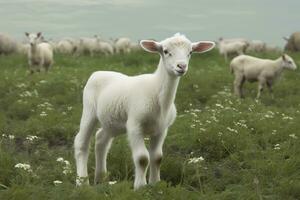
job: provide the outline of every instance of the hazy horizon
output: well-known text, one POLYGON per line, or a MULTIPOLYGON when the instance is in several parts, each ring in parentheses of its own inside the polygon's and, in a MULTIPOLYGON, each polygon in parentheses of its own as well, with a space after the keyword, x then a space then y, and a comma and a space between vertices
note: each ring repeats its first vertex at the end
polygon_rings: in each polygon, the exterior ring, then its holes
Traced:
POLYGON ((274 45, 284 46, 283 36, 288 36, 293 32, 299 30, 300 15, 298 10, 300 6, 300 1, 290 0, 283 1, 261 0, 254 0, 245 2, 238 0, 191 0, 187 3, 179 0, 167 1, 152 0, 154 1, 136 0, 68 0, 63 1, 55 0, 0 0, 0 8, 1 18, 0 22, 1 32, 7 33, 12 35, 18 39, 24 38, 24 31, 33 32, 42 31, 46 38, 59 39, 65 37, 86 37, 98 34, 105 38, 125 36, 135 40, 147 38, 153 38, 160 40, 170 36, 177 32, 181 32, 192 40, 215 40, 220 37, 230 38, 235 37, 244 37, 250 39, 258 39, 274 45))

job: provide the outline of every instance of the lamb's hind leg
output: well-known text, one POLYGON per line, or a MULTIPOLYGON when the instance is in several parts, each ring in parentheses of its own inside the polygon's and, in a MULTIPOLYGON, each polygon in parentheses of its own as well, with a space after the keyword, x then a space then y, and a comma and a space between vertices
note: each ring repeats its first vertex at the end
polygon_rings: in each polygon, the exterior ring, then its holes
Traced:
POLYGON ((107 169, 106 164, 107 154, 110 148, 113 138, 111 134, 106 130, 101 128, 101 129, 98 130, 96 134, 95 149, 95 155, 96 163, 95 176, 94 183, 97 184, 105 179, 107 174, 107 169))
POLYGON ((272 85, 272 81, 267 81, 266 83, 268 88, 271 95, 271 98, 274 99, 274 97, 272 85))
POLYGON ((160 166, 162 159, 163 154, 162 149, 165 137, 166 137, 167 131, 166 129, 165 131, 158 133, 158 134, 151 137, 150 146, 150 152, 149 150, 150 156, 150 170, 149 183, 152 184, 156 183, 156 182, 160 181, 160 166))
POLYGON ((245 77, 241 74, 237 74, 235 75, 234 86, 234 91, 235 95, 239 96, 237 97, 243 98, 243 92, 242 88, 243 84, 245 81, 245 77))
POLYGON ((133 121, 128 120, 127 125, 127 131, 129 142, 132 152, 133 159, 135 167, 135 173, 134 188, 135 190, 147 184, 146 179, 146 174, 149 162, 149 153, 146 148, 144 141, 144 138, 139 124, 133 121))
POLYGON ((96 118, 95 111, 91 105, 85 105, 84 101, 83 111, 81 120, 80 125, 80 130, 78 134, 76 135, 74 143, 75 155, 77 169, 77 173, 76 184, 78 185, 85 184, 89 184, 87 167, 88 157, 89 144, 91 135, 96 123, 96 118))
POLYGON ((267 81, 263 78, 261 78, 259 79, 258 90, 257 97, 255 98, 259 99, 263 90, 264 86, 266 82, 267 81))

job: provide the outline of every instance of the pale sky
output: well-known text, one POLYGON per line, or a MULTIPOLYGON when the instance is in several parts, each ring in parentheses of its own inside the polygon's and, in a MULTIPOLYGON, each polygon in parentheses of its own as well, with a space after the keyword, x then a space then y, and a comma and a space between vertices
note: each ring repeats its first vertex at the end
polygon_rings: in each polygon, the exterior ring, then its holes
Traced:
POLYGON ((23 39, 25 31, 32 32, 42 31, 46 38, 59 39, 65 37, 74 37, 91 36, 98 34, 106 38, 125 36, 132 38, 134 40, 152 38, 160 40, 170 36, 177 32, 183 33, 192 40, 215 40, 220 37, 244 37, 250 39, 259 39, 271 44, 282 46, 284 42, 281 37, 290 35, 291 32, 300 31, 300 0, 286 0, 282 1, 272 0, 173 0, 57 0, 0 0, 0 32, 8 33, 19 39, 23 39))

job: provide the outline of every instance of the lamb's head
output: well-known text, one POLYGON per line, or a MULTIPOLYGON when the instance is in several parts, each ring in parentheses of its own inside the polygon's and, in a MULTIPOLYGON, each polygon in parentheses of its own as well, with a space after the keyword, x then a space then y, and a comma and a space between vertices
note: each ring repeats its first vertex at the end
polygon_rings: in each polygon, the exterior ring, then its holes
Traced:
POLYGON ((160 42, 152 40, 140 40, 140 44, 142 48, 149 52, 153 52, 161 54, 161 58, 166 70, 170 75, 175 76, 180 76, 184 75, 187 71, 190 58, 193 52, 202 53, 211 50, 215 45, 215 43, 210 41, 199 41, 193 43, 183 35, 179 34, 175 34, 174 36, 166 39, 160 42))
POLYGON ((287 69, 296 70, 297 68, 297 67, 294 61, 291 57, 286 54, 283 54, 281 58, 282 58, 282 63, 283 67, 287 69))
POLYGON ((29 33, 25 32, 25 34, 28 39, 30 45, 32 46, 37 44, 40 43, 42 34, 41 32, 37 33, 29 33))

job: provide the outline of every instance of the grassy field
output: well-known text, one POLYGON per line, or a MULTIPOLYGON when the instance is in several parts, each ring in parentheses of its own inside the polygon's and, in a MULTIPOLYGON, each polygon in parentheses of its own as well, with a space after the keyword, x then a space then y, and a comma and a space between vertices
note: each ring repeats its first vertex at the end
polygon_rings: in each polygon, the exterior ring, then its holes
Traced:
MULTIPOLYGON (((246 98, 241 100, 232 95, 232 86, 233 76, 230 74, 228 64, 215 50, 209 53, 192 56, 188 74, 181 79, 176 99, 178 113, 177 120, 170 129, 164 145, 164 157, 161 169, 162 182, 154 186, 148 186, 136 192, 132 190, 134 170, 130 152, 125 135, 116 139, 108 156, 109 183, 75 188, 75 166, 73 152, 73 140, 78 130, 82 109, 82 90, 90 74, 97 70, 112 70, 131 75, 151 72, 155 70, 159 57, 145 52, 138 52, 127 55, 117 55, 110 57, 92 57, 84 56, 78 57, 55 55, 55 65, 48 74, 27 75, 27 59, 19 54, 0 58, 0 199, 38 199, 199 199, 229 199, 267 199, 278 200, 300 199, 300 75, 299 70, 284 73, 279 83, 274 87, 275 99, 272 99, 268 92, 264 92, 260 101, 255 100, 257 84, 246 84, 246 98)), ((90 182, 93 182, 94 162, 94 144, 93 140, 90 149, 89 168, 90 182)), ((300 54, 290 54, 300 67, 300 54)), ((275 58, 280 55, 268 54, 258 54, 259 57, 275 58)))

